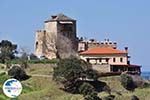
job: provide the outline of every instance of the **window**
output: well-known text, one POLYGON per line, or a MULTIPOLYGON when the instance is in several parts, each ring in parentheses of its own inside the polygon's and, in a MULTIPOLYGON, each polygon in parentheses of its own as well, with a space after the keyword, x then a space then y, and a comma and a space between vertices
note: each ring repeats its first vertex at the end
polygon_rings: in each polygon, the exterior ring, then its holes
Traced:
POLYGON ((100 57, 99 62, 102 62, 102 59, 100 57))
POLYGON ((106 58, 106 62, 108 63, 109 62, 109 58, 106 58))
POLYGON ((68 24, 63 24, 62 26, 62 30, 60 31, 64 32, 68 31, 72 32, 73 30, 73 29, 72 25, 68 24))
POLYGON ((113 58, 113 62, 116 62, 116 58, 113 58))
POLYGON ((120 58, 120 62, 123 62, 123 58, 120 58))
POLYGON ((86 59, 88 63, 90 60, 88 57, 87 59, 86 59))
POLYGON ((38 47, 38 42, 36 42, 36 50, 38 47))

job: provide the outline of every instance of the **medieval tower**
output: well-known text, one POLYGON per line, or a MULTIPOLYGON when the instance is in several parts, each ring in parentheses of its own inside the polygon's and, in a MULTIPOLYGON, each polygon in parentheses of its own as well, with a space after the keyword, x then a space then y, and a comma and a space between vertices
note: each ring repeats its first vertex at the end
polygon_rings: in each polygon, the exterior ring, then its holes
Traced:
POLYGON ((76 33, 76 20, 73 19, 63 14, 57 14, 59 15, 54 15, 49 19, 44 22, 44 29, 40 30, 39 29, 36 33, 35 42, 35 55, 39 57, 44 56, 49 59, 57 58, 58 54, 61 54, 66 51, 64 51, 60 53, 57 52, 59 52, 58 48, 62 50, 63 50, 63 48, 67 49, 66 46, 62 46, 64 45, 68 45, 71 44, 71 47, 68 47, 73 49, 73 51, 77 51, 78 46, 77 48, 78 43, 76 33), (65 42, 63 42, 67 40, 69 41, 65 42), (58 46, 57 44, 59 44, 59 48, 58 46), (62 38, 63 36, 63 40, 62 38))

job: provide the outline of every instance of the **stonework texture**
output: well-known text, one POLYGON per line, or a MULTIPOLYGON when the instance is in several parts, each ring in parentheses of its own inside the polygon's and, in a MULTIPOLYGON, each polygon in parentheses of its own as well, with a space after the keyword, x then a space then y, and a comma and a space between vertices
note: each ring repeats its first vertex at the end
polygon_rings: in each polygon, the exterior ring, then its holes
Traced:
POLYGON ((35 43, 35 55, 39 57, 43 57, 43 56, 49 59, 58 58, 63 58, 67 57, 76 53, 78 47, 78 41, 76 35, 76 20, 73 19, 63 14, 53 15, 50 20, 45 21, 44 25, 44 29, 43 30, 39 30, 36 32, 35 43))

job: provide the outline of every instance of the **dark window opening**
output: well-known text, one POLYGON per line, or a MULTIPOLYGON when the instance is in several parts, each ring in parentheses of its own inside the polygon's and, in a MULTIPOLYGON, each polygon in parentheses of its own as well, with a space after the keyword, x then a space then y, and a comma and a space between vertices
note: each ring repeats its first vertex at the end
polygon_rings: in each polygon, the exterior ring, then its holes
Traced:
POLYGON ((123 58, 120 58, 120 62, 123 62, 123 58))
POLYGON ((116 62, 116 58, 113 58, 113 62, 116 62))
POLYGON ((91 59, 87 58, 87 62, 91 61, 89 60, 91 59))
POLYGON ((36 42, 36 50, 38 46, 38 42, 36 42))
POLYGON ((99 62, 102 62, 102 59, 99 59, 99 62))
POLYGON ((110 60, 107 58, 106 61, 107 62, 110 60))
POLYGON ((62 26, 62 30, 60 31, 64 32, 69 31, 67 32, 72 32, 73 30, 72 25, 64 24, 62 26))

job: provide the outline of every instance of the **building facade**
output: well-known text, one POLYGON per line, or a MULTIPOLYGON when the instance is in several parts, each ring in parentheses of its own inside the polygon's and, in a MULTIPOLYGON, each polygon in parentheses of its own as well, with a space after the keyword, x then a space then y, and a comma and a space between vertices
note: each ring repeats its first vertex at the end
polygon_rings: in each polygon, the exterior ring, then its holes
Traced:
POLYGON ((59 15, 54 15, 49 19, 44 22, 44 29, 40 30, 39 29, 36 33, 35 44, 35 55, 39 57, 41 57, 43 56, 49 59, 57 58, 58 50, 57 44, 62 42, 64 42, 65 39, 67 39, 68 39, 70 43, 71 41, 72 46, 71 49, 72 47, 74 51, 77 51, 77 44, 76 27, 76 20, 73 19, 63 14, 57 14, 59 15), (61 38, 64 37, 66 38, 64 39, 61 38))
POLYGON ((81 52, 80 51, 80 55, 81 59, 82 59, 92 64, 93 68, 94 69, 95 69, 101 72, 121 72, 128 71, 140 73, 141 72, 140 69, 141 66, 137 65, 130 64, 128 53, 128 50, 126 46, 125 50, 121 50, 115 49, 111 47, 92 47, 94 48, 89 48, 88 50, 81 52))
POLYGON ((81 52, 86 50, 90 48, 101 47, 110 47, 116 49, 117 47, 117 43, 115 41, 111 41, 108 39, 103 40, 105 41, 96 41, 95 39, 91 39, 87 40, 82 38, 79 39, 78 48, 78 52, 81 52))

